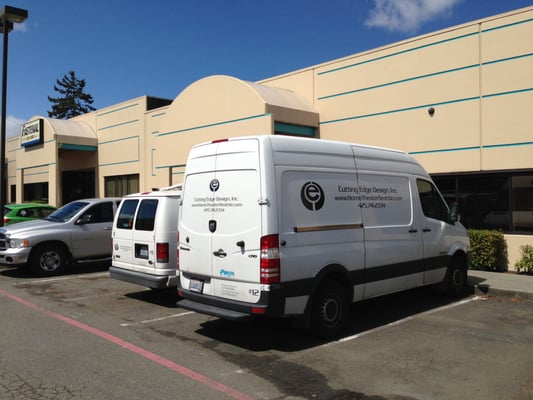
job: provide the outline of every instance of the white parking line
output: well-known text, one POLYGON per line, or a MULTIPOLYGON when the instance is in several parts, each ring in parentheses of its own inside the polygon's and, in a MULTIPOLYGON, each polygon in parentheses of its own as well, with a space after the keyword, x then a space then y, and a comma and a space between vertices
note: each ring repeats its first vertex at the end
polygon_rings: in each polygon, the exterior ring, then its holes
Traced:
POLYGON ((148 320, 144 320, 139 322, 125 323, 120 324, 120 326, 124 327, 133 326, 154 322, 160 321, 172 318, 179 317, 195 313, 192 311, 187 311, 189 312, 184 312, 163 317, 148 320))
POLYGON ((58 281, 63 281, 77 279, 84 279, 89 278, 109 276, 109 272, 97 272, 88 274, 78 275, 71 275, 58 277, 48 278, 36 280, 19 282, 13 283, 13 286, 32 284, 41 284, 58 281))
POLYGON ((361 337, 369 335, 394 326, 400 325, 404 323, 419 317, 422 316, 428 315, 448 309, 456 307, 473 301, 482 300, 482 298, 478 296, 474 296, 474 297, 466 299, 443 306, 410 316, 372 329, 350 336, 342 338, 338 340, 331 342, 325 344, 312 349, 323 348, 357 339, 361 337))

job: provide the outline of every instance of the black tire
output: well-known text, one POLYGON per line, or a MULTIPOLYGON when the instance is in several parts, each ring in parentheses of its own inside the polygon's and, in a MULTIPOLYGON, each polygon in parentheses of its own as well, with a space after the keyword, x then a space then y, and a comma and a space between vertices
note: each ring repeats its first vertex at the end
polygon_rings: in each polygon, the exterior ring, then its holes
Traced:
POLYGON ((67 265, 67 255, 65 251, 61 246, 55 245, 42 245, 33 250, 30 262, 30 265, 34 273, 44 276, 50 276, 57 275, 63 272, 67 265))
POLYGON ((465 264, 459 257, 454 257, 451 262, 448 268, 445 279, 444 286, 445 290, 445 294, 450 297, 457 297, 461 296, 465 294, 468 286, 467 269, 465 264))
POLYGON ((340 334, 348 321, 350 301, 346 289, 338 282, 334 280, 329 280, 322 284, 314 296, 311 314, 311 330, 313 334, 325 339, 332 338, 340 334))

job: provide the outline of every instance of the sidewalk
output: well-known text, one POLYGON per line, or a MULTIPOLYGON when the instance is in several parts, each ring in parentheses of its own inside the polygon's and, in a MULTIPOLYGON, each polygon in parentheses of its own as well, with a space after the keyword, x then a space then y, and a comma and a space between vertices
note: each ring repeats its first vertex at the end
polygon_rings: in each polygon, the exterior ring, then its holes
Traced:
POLYGON ((533 299, 533 276, 506 272, 491 272, 472 270, 468 270, 468 276, 469 286, 474 287, 474 293, 480 295, 491 295, 510 296, 528 299, 533 299))

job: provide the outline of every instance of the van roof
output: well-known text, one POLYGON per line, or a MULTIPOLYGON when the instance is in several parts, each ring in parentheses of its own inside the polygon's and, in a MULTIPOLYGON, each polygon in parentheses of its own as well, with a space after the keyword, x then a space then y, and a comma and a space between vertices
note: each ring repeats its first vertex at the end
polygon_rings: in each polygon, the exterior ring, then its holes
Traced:
POLYGON ((138 197, 180 197, 182 193, 182 190, 178 190, 174 189, 176 190, 161 190, 145 192, 140 192, 131 194, 124 196, 125 198, 138 197))

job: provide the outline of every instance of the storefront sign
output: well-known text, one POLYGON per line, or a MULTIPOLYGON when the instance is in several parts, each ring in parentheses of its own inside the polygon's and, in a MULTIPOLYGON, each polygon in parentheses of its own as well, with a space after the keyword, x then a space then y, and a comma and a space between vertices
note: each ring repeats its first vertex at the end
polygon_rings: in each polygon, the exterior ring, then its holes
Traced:
POLYGON ((21 126, 21 146, 24 147, 39 144, 43 142, 44 132, 44 119, 39 119, 27 123, 21 126))

